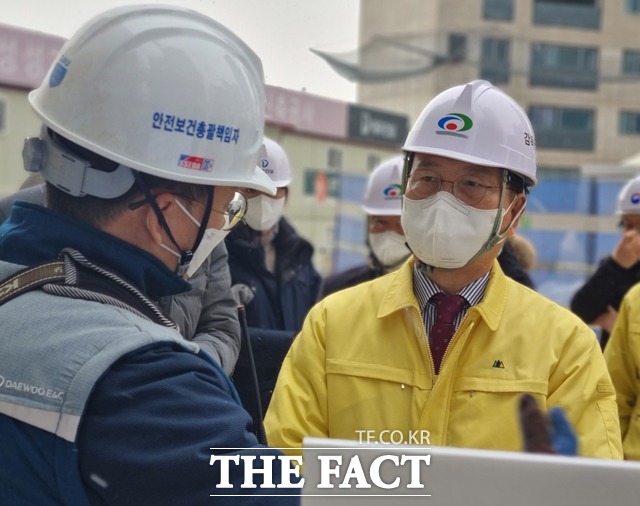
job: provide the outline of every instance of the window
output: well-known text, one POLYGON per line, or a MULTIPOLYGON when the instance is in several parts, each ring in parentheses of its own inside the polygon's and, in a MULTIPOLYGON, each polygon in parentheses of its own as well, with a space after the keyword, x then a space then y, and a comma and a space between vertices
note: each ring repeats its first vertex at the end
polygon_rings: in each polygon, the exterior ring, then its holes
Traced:
POLYGON ((575 28, 595 30, 599 29, 601 24, 602 12, 598 0, 534 0, 533 13, 533 23, 537 25, 574 27, 575 28))
POLYGON ((376 154, 368 154, 367 159, 367 168, 368 172, 372 171, 380 164, 381 160, 380 156, 376 154))
POLYGON ((508 39, 493 39, 489 38, 482 41, 482 47, 480 73, 480 78, 488 80, 494 84, 505 83, 509 82, 510 68, 510 56, 509 58, 510 43, 508 39))
POLYGON ((529 114, 536 137, 536 145, 540 148, 577 150, 584 151, 592 151, 594 146, 594 111, 589 109, 566 108, 538 106, 532 106, 529 110, 529 114))
POLYGON ((342 151, 335 148, 329 148, 327 152, 327 168, 330 170, 340 170, 342 167, 342 151))
POLYGON ((640 51, 628 50, 624 50, 623 54, 622 63, 622 73, 626 75, 640 75, 640 51))
POLYGON ((619 133, 625 135, 623 134, 632 135, 640 135, 640 112, 634 112, 622 111, 619 116, 619 133))
POLYGON ((303 175, 303 194, 309 196, 315 196, 320 200, 324 200, 326 197, 337 198, 339 194, 338 187, 339 174, 335 173, 328 173, 324 170, 320 169, 311 169, 309 168, 304 170, 303 175), (321 192, 322 197, 318 196, 321 192))
POLYGON ((451 61, 459 62, 465 59, 466 55, 466 49, 467 39, 465 35, 451 33, 453 34, 449 34, 448 45, 448 55, 451 61))
POLYGON ((627 13, 637 14, 640 13, 640 0, 625 0, 625 8, 627 13))
POLYGON ((579 179, 581 174, 579 167, 565 167, 543 166, 538 166, 537 173, 538 180, 542 181, 562 179, 579 179))
POLYGON ((507 21, 513 20, 514 14, 514 0, 483 0, 483 15, 484 19, 507 21))
POLYGON ((531 45, 532 59, 529 81, 531 86, 541 86, 586 89, 596 89, 598 82, 598 52, 596 48, 566 46, 537 43, 531 45))

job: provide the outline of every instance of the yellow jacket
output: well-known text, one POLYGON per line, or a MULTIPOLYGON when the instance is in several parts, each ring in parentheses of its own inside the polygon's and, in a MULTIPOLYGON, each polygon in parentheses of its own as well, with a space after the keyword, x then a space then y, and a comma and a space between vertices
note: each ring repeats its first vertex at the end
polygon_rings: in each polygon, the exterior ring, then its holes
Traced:
POLYGON ((624 297, 619 310, 619 314, 613 331, 604 351, 604 355, 616 390, 620 424, 623 443, 624 458, 631 460, 640 460, 640 403, 638 397, 640 393, 640 314, 638 310, 640 302, 640 285, 635 285, 624 297))
POLYGON ((541 407, 562 406, 577 431, 580 455, 622 459, 620 432, 613 386, 594 332, 569 311, 505 276, 496 261, 482 302, 469 310, 447 349, 439 376, 435 375, 420 310, 413 291, 413 260, 409 260, 398 271, 326 297, 310 311, 284 362, 265 421, 269 445, 279 448, 300 448, 304 436, 329 437, 364 441, 399 442, 519 451, 522 447, 517 412, 517 399, 522 392, 533 393, 541 407))

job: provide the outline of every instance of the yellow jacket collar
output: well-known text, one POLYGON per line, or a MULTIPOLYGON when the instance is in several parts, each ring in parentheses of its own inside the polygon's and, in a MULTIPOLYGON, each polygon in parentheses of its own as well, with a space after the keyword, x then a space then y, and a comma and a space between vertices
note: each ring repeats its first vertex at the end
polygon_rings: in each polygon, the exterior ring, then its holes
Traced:
MULTIPOLYGON (((409 307, 413 307, 421 311, 413 289, 413 270, 416 258, 412 257, 394 273, 388 275, 390 279, 376 317, 383 318, 395 312, 409 307)), ((469 310, 477 312, 491 330, 496 330, 504 313, 509 290, 509 281, 503 272, 497 260, 495 260, 492 269, 489 281, 482 301, 469 310)))

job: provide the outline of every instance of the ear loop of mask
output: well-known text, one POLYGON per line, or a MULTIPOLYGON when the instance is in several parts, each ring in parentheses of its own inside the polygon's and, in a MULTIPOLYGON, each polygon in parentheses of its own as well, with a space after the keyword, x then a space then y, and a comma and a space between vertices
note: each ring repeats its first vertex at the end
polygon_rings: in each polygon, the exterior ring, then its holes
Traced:
POLYGON ((506 210, 503 207, 506 192, 509 179, 509 171, 503 168, 503 178, 499 204, 498 209, 491 234, 485 244, 465 265, 470 264, 480 256, 491 249, 502 241, 506 236, 509 230, 522 213, 524 210, 525 206, 519 211, 517 215, 513 217, 509 225, 503 234, 499 233, 503 218, 515 201, 512 202, 506 210))
POLYGON ((175 239, 166 220, 155 199, 137 171, 133 171, 136 183, 142 192, 146 200, 153 210, 159 222, 171 241, 180 253, 180 258, 178 267, 176 273, 181 276, 187 271, 190 262, 193 256, 193 253, 201 241, 208 223, 213 200, 214 189, 213 185, 207 188, 207 203, 205 209, 205 214, 199 228, 198 234, 192 248, 186 251, 182 251, 175 239))
POLYGON ((504 196, 506 192, 510 175, 508 170, 503 170, 503 184, 499 210, 500 210, 499 216, 496 216, 496 220, 490 238, 487 242, 487 244, 484 249, 487 250, 491 249, 505 238, 508 232, 516 221, 522 214, 525 210, 526 204, 521 209, 511 220, 508 226, 502 234, 498 232, 502 224, 502 220, 505 215, 513 205, 516 199, 515 198, 505 211, 503 208, 504 196))

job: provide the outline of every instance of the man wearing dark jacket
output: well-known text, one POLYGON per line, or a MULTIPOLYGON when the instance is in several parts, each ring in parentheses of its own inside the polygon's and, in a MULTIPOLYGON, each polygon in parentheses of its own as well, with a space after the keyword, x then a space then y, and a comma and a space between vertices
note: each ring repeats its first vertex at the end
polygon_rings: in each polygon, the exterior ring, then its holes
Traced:
POLYGON ((233 378, 244 406, 253 416, 256 424, 260 424, 270 400, 282 362, 296 333, 300 330, 305 316, 316 300, 321 279, 312 262, 313 248, 309 242, 299 236, 282 214, 292 173, 286 153, 281 146, 269 138, 265 138, 263 152, 260 165, 278 189, 274 198, 262 192, 250 189, 242 190, 248 200, 248 209, 245 218, 246 224, 239 225, 226 239, 233 290, 239 294, 239 302, 246 306, 246 316, 252 351, 256 357, 260 402, 258 406, 252 375, 249 347, 243 345, 233 378))
POLYGON ((43 123, 40 135, 26 140, 23 153, 26 170, 44 175, 47 207, 19 201, 13 205, 10 216, 0 228, 0 505, 124 505, 296 504, 298 491, 286 484, 296 476, 278 462, 283 453, 259 444, 231 381, 212 356, 181 336, 174 322, 159 309, 155 301, 190 290, 188 280, 246 212, 246 200, 236 189, 242 186, 275 194, 275 186, 256 165, 264 124, 264 79, 260 60, 249 47, 225 27, 197 11, 169 5, 139 5, 114 8, 89 20, 66 42, 40 87, 29 94, 29 101, 43 123), (257 470, 271 465, 272 474, 252 473, 257 470))
MULTIPOLYGON (((233 372, 241 348, 240 331, 235 301, 230 290, 230 278, 227 260, 228 256, 225 244, 221 242, 189 280, 191 286, 190 290, 171 297, 163 297, 158 301, 161 308, 176 324, 185 338, 198 344, 204 350, 210 353, 229 375, 233 372)), ((0 224, 9 217, 11 206, 15 201, 29 202, 45 206, 45 184, 38 184, 31 187, 26 187, 10 196, 0 200, 0 224)))
POLYGON ((611 255, 601 260, 597 269, 578 291, 574 295, 571 301, 571 310, 587 323, 601 328, 600 343, 603 349, 606 345, 617 318, 619 308, 624 296, 633 285, 640 281, 640 197, 640 176, 627 182, 618 195, 616 213, 620 218, 620 224, 622 231, 622 236, 611 255))

